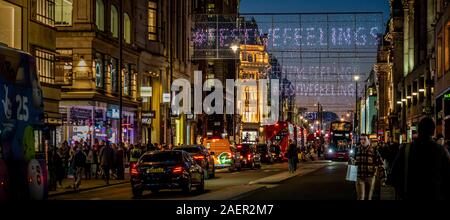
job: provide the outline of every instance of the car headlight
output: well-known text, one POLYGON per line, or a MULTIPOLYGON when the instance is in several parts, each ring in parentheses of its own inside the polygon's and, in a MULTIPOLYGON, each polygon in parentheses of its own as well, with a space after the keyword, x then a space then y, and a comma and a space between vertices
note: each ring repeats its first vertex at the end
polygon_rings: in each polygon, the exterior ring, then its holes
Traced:
POLYGON ((353 154, 355 152, 352 150, 350 150, 350 154, 353 154))
POLYGON ((329 148, 328 153, 333 153, 333 151, 334 150, 330 149, 329 148))

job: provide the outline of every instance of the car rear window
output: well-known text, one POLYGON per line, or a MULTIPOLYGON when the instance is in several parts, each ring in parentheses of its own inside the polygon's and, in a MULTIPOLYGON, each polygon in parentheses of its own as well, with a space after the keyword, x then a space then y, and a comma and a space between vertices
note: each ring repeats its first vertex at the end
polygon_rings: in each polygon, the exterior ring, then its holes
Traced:
POLYGON ((178 151, 168 151, 164 152, 160 152, 151 154, 144 155, 141 160, 143 162, 178 162, 182 161, 182 152, 178 151))
POLYGON ((197 147, 179 147, 181 148, 176 148, 176 150, 180 150, 190 153, 199 153, 201 152, 201 148, 197 147))

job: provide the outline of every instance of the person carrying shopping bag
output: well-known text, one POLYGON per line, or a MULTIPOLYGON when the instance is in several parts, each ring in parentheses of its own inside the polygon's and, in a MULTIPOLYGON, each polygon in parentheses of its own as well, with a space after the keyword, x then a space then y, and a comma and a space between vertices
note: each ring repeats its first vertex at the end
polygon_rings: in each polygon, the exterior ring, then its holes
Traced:
POLYGON ((376 149, 371 146, 370 141, 367 135, 363 134, 360 137, 360 145, 356 149, 355 155, 353 161, 352 161, 357 168, 356 186, 357 196, 357 200, 372 200, 375 184, 377 177, 383 179, 384 175, 383 176, 384 171, 383 162, 379 154, 376 149))

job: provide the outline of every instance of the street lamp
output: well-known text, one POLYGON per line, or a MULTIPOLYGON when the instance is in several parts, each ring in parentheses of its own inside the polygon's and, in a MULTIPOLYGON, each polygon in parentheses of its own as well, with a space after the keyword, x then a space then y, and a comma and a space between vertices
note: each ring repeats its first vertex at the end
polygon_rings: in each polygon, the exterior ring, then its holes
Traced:
POLYGON ((239 47, 237 46, 239 45, 234 44, 232 45, 230 46, 232 47, 230 47, 234 53, 236 53, 239 47))
POLYGON ((356 138, 357 128, 356 130, 357 122, 358 108, 357 104, 358 100, 358 83, 360 79, 360 76, 359 75, 355 75, 354 77, 353 75, 353 80, 354 80, 356 85, 355 86, 355 108, 354 123, 354 127, 353 125, 354 129, 355 136, 356 138))
MULTIPOLYGON (((236 131, 237 121, 236 117, 237 117, 236 113, 237 101, 237 95, 234 95, 234 106, 233 123, 233 135, 234 135, 233 139, 235 144, 237 143, 236 138, 236 131)), ((238 79, 238 66, 237 59, 239 59, 239 56, 235 57, 235 80, 238 79)), ((238 51, 239 47, 237 44, 232 44, 230 47, 234 54, 236 55, 238 51)), ((236 94, 236 89, 235 92, 234 94, 236 94)), ((238 114, 239 116, 239 113, 238 114)))

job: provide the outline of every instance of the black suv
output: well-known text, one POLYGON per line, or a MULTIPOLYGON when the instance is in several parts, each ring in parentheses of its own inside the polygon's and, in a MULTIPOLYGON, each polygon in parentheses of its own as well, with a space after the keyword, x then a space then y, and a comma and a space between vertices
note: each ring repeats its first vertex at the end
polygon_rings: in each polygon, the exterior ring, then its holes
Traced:
POLYGON ((161 151, 149 152, 143 155, 137 163, 132 165, 131 170, 130 168, 132 192, 135 197, 141 196, 144 190, 150 190, 154 193, 156 193, 161 189, 181 189, 185 192, 190 193, 193 186, 200 192, 204 191, 204 171, 202 167, 185 151, 174 150, 172 151, 161 151))

